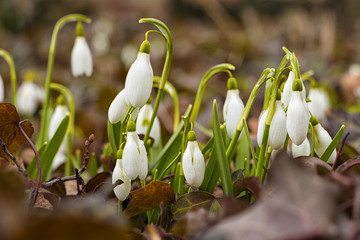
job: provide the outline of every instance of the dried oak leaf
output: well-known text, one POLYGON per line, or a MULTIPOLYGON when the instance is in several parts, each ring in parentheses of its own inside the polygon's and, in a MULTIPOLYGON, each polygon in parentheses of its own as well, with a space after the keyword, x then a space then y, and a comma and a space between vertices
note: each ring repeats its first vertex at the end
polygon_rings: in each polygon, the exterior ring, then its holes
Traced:
MULTIPOLYGON (((18 114, 14 105, 10 103, 0 103, 0 137, 5 143, 7 148, 12 155, 15 155, 18 150, 26 141, 25 137, 22 134, 17 126, 19 123, 29 138, 34 132, 31 122, 27 120, 20 122, 20 118, 18 114)), ((1 148, 0 150, 0 155, 10 161, 11 160, 5 153, 1 148)))
POLYGON ((334 237, 340 231, 336 231, 335 223, 337 187, 323 179, 317 175, 297 165, 294 160, 285 153, 281 153, 275 160, 270 170, 268 180, 264 190, 267 195, 263 194, 262 198, 246 211, 224 220, 203 235, 201 239, 236 239, 240 236, 244 239, 250 240, 257 239, 305 239, 310 236, 319 237, 334 237))

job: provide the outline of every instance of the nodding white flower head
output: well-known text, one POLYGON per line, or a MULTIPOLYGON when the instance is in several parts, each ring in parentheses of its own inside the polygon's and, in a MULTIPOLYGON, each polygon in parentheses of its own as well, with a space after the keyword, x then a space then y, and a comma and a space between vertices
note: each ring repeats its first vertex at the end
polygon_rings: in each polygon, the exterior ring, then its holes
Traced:
POLYGON ((262 141, 265 128, 265 124, 268 113, 268 107, 267 109, 262 111, 258 119, 258 123, 257 136, 257 142, 260 147, 262 145, 262 141))
POLYGON ((276 106, 275 104, 276 109, 271 122, 269 132, 269 144, 272 149, 276 150, 280 149, 283 145, 285 141, 287 134, 286 127, 285 129, 286 121, 286 116, 279 96, 279 100, 276 101, 276 106))
MULTIPOLYGON (((289 104, 293 90, 292 87, 293 87, 293 83, 295 78, 295 73, 292 71, 290 71, 287 79, 284 86, 282 95, 281 100, 284 106, 285 109, 289 104)), ((304 97, 306 96, 306 93, 305 88, 301 80, 300 80, 302 84, 302 89, 301 91, 304 97)))
MULTIPOLYGON (((328 132, 325 130, 314 116, 311 117, 311 122, 314 128, 315 140, 315 144, 314 148, 315 152, 320 158, 332 141, 332 139, 328 132)), ((336 157, 336 149, 334 149, 329 158, 327 162, 331 164, 333 164, 336 157)))
POLYGON ((227 133, 231 139, 235 135, 236 128, 240 120, 244 110, 244 105, 239 95, 239 91, 237 88, 237 83, 235 78, 232 77, 228 79, 227 86, 228 89, 226 99, 223 108, 223 115, 226 126, 227 133))
POLYGON ((296 79, 293 83, 293 90, 290 101, 288 107, 287 113, 286 128, 288 132, 290 138, 294 144, 299 145, 304 141, 307 135, 308 128, 310 116, 306 101, 305 102, 305 97, 302 93, 303 86, 300 79, 296 79))
MULTIPOLYGON (((119 93, 112 102, 109 108, 108 112, 108 116, 110 123, 114 124, 120 121, 123 122, 130 106, 127 103, 125 97, 125 91, 123 88, 123 90, 119 92, 119 93)), ((135 109, 132 113, 132 118, 135 120, 139 112, 139 108, 135 108, 135 109)))
POLYGON ((124 183, 120 183, 122 184, 116 186, 113 190, 116 196, 120 201, 124 201, 129 194, 131 189, 131 179, 127 177, 123 170, 123 162, 122 158, 123 150, 120 149, 117 154, 117 158, 115 167, 113 171, 112 178, 112 184, 116 184, 116 181, 120 180, 124 183))
MULTIPOLYGON (((137 120, 136 125, 136 132, 139 134, 146 134, 151 117, 153 113, 153 109, 151 103, 152 102, 148 102, 140 109, 137 120)), ((154 122, 152 128, 150 132, 150 138, 151 136, 154 140, 154 146, 158 145, 160 142, 160 132, 161 134, 160 128, 160 124, 159 119, 155 116, 154 122)))
POLYGON ((184 174, 186 180, 189 184, 190 185, 194 187, 198 187, 202 184, 204 176, 205 170, 205 163, 203 155, 200 149, 196 140, 196 135, 194 131, 189 131, 188 136, 188 143, 183 155, 182 165, 184 174))
POLYGON ((71 57, 71 68, 73 76, 76 77, 83 75, 90 76, 92 75, 93 67, 92 57, 90 49, 88 45, 84 36, 84 32, 83 27, 81 21, 78 21, 76 28, 76 36, 74 45, 72 50, 71 57))
POLYGON ((150 96, 152 88, 153 80, 153 71, 150 62, 150 44, 146 39, 141 45, 140 50, 137 57, 135 61, 130 68, 126 77, 125 85, 126 97, 128 104, 134 107, 140 107, 144 105, 147 101, 150 96))
POLYGON ((147 157, 147 153, 144 144, 142 140, 140 140, 136 132, 136 124, 130 119, 127 125, 127 138, 126 143, 124 147, 123 154, 123 162, 124 172, 132 181, 138 177, 142 180, 146 179, 148 168, 147 157))
POLYGON ((292 154, 292 155, 294 158, 302 156, 309 156, 311 152, 311 148, 309 140, 307 138, 299 145, 297 145, 293 143, 291 144, 292 154))
POLYGON ((5 93, 3 80, 0 74, 0 102, 4 102, 4 97, 5 93))
POLYGON ((20 86, 18 89, 17 94, 17 110, 18 110, 20 114, 28 115, 32 115, 35 114, 39 104, 42 103, 45 97, 45 93, 43 88, 35 84, 34 81, 33 75, 29 74, 25 74, 24 81, 20 86))
POLYGON ((320 121, 318 122, 325 123, 326 121, 326 114, 330 109, 330 100, 328 95, 326 91, 323 89, 317 87, 315 88, 310 88, 308 96, 308 98, 312 101, 307 104, 312 115, 313 115, 320 121))
MULTIPOLYGON (((54 135, 58 128, 60 124, 63 120, 69 113, 68 109, 65 104, 65 100, 63 96, 61 95, 60 95, 57 100, 57 105, 53 114, 51 118, 49 126, 48 135, 49 139, 51 139, 54 135)), ((66 148, 67 136, 65 136, 63 140, 57 153, 56 154, 52 164, 52 169, 54 170, 59 166, 66 161, 66 148)))

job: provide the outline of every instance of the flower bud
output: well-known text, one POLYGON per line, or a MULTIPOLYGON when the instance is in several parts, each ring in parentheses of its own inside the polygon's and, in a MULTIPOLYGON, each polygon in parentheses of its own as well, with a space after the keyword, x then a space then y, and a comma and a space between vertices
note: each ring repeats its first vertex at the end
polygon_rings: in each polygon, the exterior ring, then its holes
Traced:
POLYGON ((237 86, 232 83, 237 81, 232 81, 230 80, 234 78, 230 78, 228 82, 228 89, 226 99, 223 108, 223 114, 224 120, 226 124, 226 128, 228 136, 231 138, 233 137, 236 131, 237 126, 240 120, 244 110, 244 105, 239 95, 239 91, 238 89, 234 89, 232 88, 237 86))
POLYGON ((126 77, 125 85, 126 99, 128 104, 134 107, 140 107, 144 105, 147 101, 150 95, 152 89, 153 79, 153 71, 150 62, 150 44, 146 39, 141 46, 140 51, 135 61, 130 68, 126 77))
MULTIPOLYGON (((124 182, 117 186, 113 189, 113 190, 116 196, 120 201, 124 201, 129 194, 131 189, 131 180, 124 174, 123 167, 123 161, 121 157, 119 157, 116 162, 115 168, 114 168, 112 176, 112 184, 115 184, 117 180, 120 180, 124 182)), ((123 150, 118 150, 121 151, 123 150)))
MULTIPOLYGON (((147 103, 140 109, 137 120, 136 125, 136 132, 139 134, 146 134, 152 114, 153 114, 153 109, 151 103, 147 103)), ((154 138, 154 146, 158 145, 160 142, 160 124, 159 119, 155 116, 154 122, 152 128, 150 132, 150 137, 154 138)))
POLYGON ((185 178, 189 185, 193 186, 194 187, 198 187, 202 184, 204 176, 205 170, 205 163, 203 155, 200 149, 196 140, 196 136, 194 132, 190 131, 188 135, 188 141, 187 146, 184 152, 182 161, 182 165, 185 178), (195 140, 194 138, 195 135, 195 140))
POLYGON ((45 98, 45 94, 44 90, 33 82, 34 79, 29 79, 25 78, 23 83, 22 84, 18 89, 17 96, 17 110, 18 110, 20 114, 29 115, 34 115, 38 107, 39 103, 43 102, 44 98, 45 98))
POLYGON ((286 124, 286 116, 282 106, 282 104, 280 100, 276 101, 276 109, 271 122, 269 132, 269 144, 272 149, 277 150, 281 148, 285 141, 287 133, 286 128, 284 127, 286 124))
POLYGON ((71 57, 71 68, 73 76, 76 77, 83 75, 90 76, 92 75, 93 67, 92 57, 90 49, 88 45, 84 36, 84 32, 82 24, 79 20, 76 27, 76 36, 74 45, 72 50, 71 57))
MULTIPOLYGON (((281 100, 284 106, 285 109, 289 104, 291 97, 291 95, 293 91, 292 89, 294 80, 295 79, 295 75, 293 71, 290 71, 288 77, 288 78, 285 83, 283 90, 283 94, 282 95, 281 100)), ((304 97, 306 96, 306 92, 303 83, 302 84, 302 93, 304 97)))
POLYGON ((312 101, 308 103, 308 106, 310 111, 321 123, 325 123, 326 121, 326 112, 330 110, 330 102, 329 97, 326 92, 326 91, 320 88, 310 88, 308 96, 308 98, 312 101))
MULTIPOLYGON (((319 123, 314 126, 315 141, 315 145, 314 147, 315 153, 319 156, 317 157, 321 157, 329 145, 332 141, 332 139, 328 132, 322 127, 320 123, 319 123)), ((334 149, 329 158, 327 162, 331 164, 333 164, 336 157, 336 149, 334 149)))
MULTIPOLYGON (((125 97, 125 91, 123 88, 123 90, 119 92, 119 93, 112 102, 109 108, 108 112, 108 116, 110 123, 114 124, 120 121, 123 122, 130 106, 127 103, 125 97)), ((139 112, 139 108, 135 108, 135 109, 132 114, 132 118, 135 120, 139 112)))

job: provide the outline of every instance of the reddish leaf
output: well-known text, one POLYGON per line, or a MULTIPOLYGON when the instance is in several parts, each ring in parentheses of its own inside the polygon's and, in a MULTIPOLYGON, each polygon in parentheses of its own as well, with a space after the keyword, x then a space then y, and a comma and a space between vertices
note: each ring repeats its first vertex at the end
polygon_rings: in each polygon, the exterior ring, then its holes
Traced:
POLYGON ((360 157, 355 157, 357 158, 347 160, 347 161, 340 165, 336 170, 336 172, 343 173, 341 174, 346 174, 350 172, 350 171, 354 172, 359 175, 360 175, 360 157))
POLYGON ((329 174, 331 170, 331 166, 327 163, 320 159, 315 157, 308 157, 304 156, 306 157, 301 157, 295 158, 295 162, 296 161, 302 166, 309 169, 310 170, 315 172, 322 176, 325 175, 329 174))
POLYGON ((174 205, 173 210, 174 220, 178 220, 188 212, 198 210, 196 209, 203 208, 209 210, 218 207, 219 205, 215 197, 211 194, 207 192, 202 191, 199 191, 195 192, 191 192, 187 194, 182 195, 176 202, 174 205))
POLYGON ((248 190, 253 193, 257 200, 260 196, 261 188, 262 188, 261 183, 259 179, 255 177, 246 177, 244 178, 242 169, 236 171, 232 174, 233 188, 234 192, 234 196, 238 196, 242 191, 247 190, 248 190))
POLYGON ((98 188, 99 187, 105 183, 109 183, 111 180, 110 181, 111 174, 108 172, 102 172, 96 175, 88 181, 85 187, 85 191, 86 193, 90 193, 95 192, 98 188))
POLYGON ((173 190, 169 184, 159 181, 153 181, 143 188, 130 192, 131 198, 130 202, 124 212, 128 217, 132 217, 157 207, 162 203, 165 204, 175 203, 175 195, 173 190))

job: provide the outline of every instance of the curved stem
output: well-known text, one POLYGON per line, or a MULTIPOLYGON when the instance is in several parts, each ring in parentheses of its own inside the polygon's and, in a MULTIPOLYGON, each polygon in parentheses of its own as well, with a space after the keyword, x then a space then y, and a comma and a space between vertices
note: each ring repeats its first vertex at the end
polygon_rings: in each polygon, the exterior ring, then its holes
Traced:
POLYGON ((274 72, 274 69, 266 68, 261 75, 259 79, 252 90, 243 112, 242 116, 240 119, 238 124, 234 135, 227 149, 226 154, 227 160, 229 160, 232 154, 235 149, 237 141, 244 126, 244 122, 245 122, 248 116, 256 97, 262 85, 270 78, 271 78, 274 72))
POLYGON ((11 81, 12 97, 12 102, 15 107, 17 107, 16 102, 16 87, 17 89, 16 82, 16 74, 14 62, 12 57, 10 54, 10 53, 3 49, 0 49, 0 56, 1 56, 5 59, 9 66, 10 72, 11 81))
MULTIPOLYGON (((177 92, 175 88, 171 83, 167 82, 166 82, 165 86, 165 90, 171 97, 173 101, 174 107, 174 113, 173 128, 174 133, 178 127, 180 118, 179 107, 179 100, 177 92)), ((160 86, 160 77, 156 76, 154 76, 154 82, 153 86, 159 88, 160 86)))
POLYGON ((75 104, 72 93, 69 89, 62 85, 57 83, 50 83, 50 88, 59 92, 66 98, 68 104, 70 115, 69 123, 67 131, 67 160, 65 166, 65 176, 70 176, 71 172, 71 162, 72 148, 72 144, 75 126, 75 104))
POLYGON ((214 66, 207 71, 201 80, 200 84, 198 88, 194 103, 192 113, 191 111, 190 117, 189 119, 191 123, 195 123, 198 113, 200 109, 201 102, 208 82, 212 77, 218 73, 222 72, 231 73, 229 70, 235 70, 235 67, 231 64, 227 63, 223 63, 214 66))
POLYGON ((32 201, 31 206, 35 206, 34 205, 36 201, 41 182, 41 166, 39 154, 35 146, 31 140, 25 132, 21 126, 21 122, 16 125, 29 144, 33 151, 35 155, 37 163, 38 169, 38 173, 37 178, 34 195, 32 201))
POLYGON ((160 33, 161 36, 166 39, 167 49, 164 66, 161 77, 159 89, 154 106, 153 113, 150 120, 146 133, 144 137, 144 142, 145 146, 148 146, 147 140, 148 140, 150 133, 152 127, 156 116, 164 90, 168 77, 170 69, 173 51, 173 44, 171 35, 169 30, 167 26, 161 21, 157 19, 153 18, 144 18, 139 20, 139 23, 150 23, 155 25, 161 31, 155 33, 160 33))
POLYGON ((66 23, 75 21, 79 21, 90 22, 91 20, 90 18, 84 15, 78 14, 69 14, 59 19, 56 24, 53 31, 50 46, 48 59, 47 72, 45 83, 45 97, 42 112, 42 116, 39 136, 38 143, 41 147, 46 140, 48 111, 50 98, 50 85, 52 76, 52 72, 54 63, 55 54, 57 39, 58 34, 60 30, 66 23))

